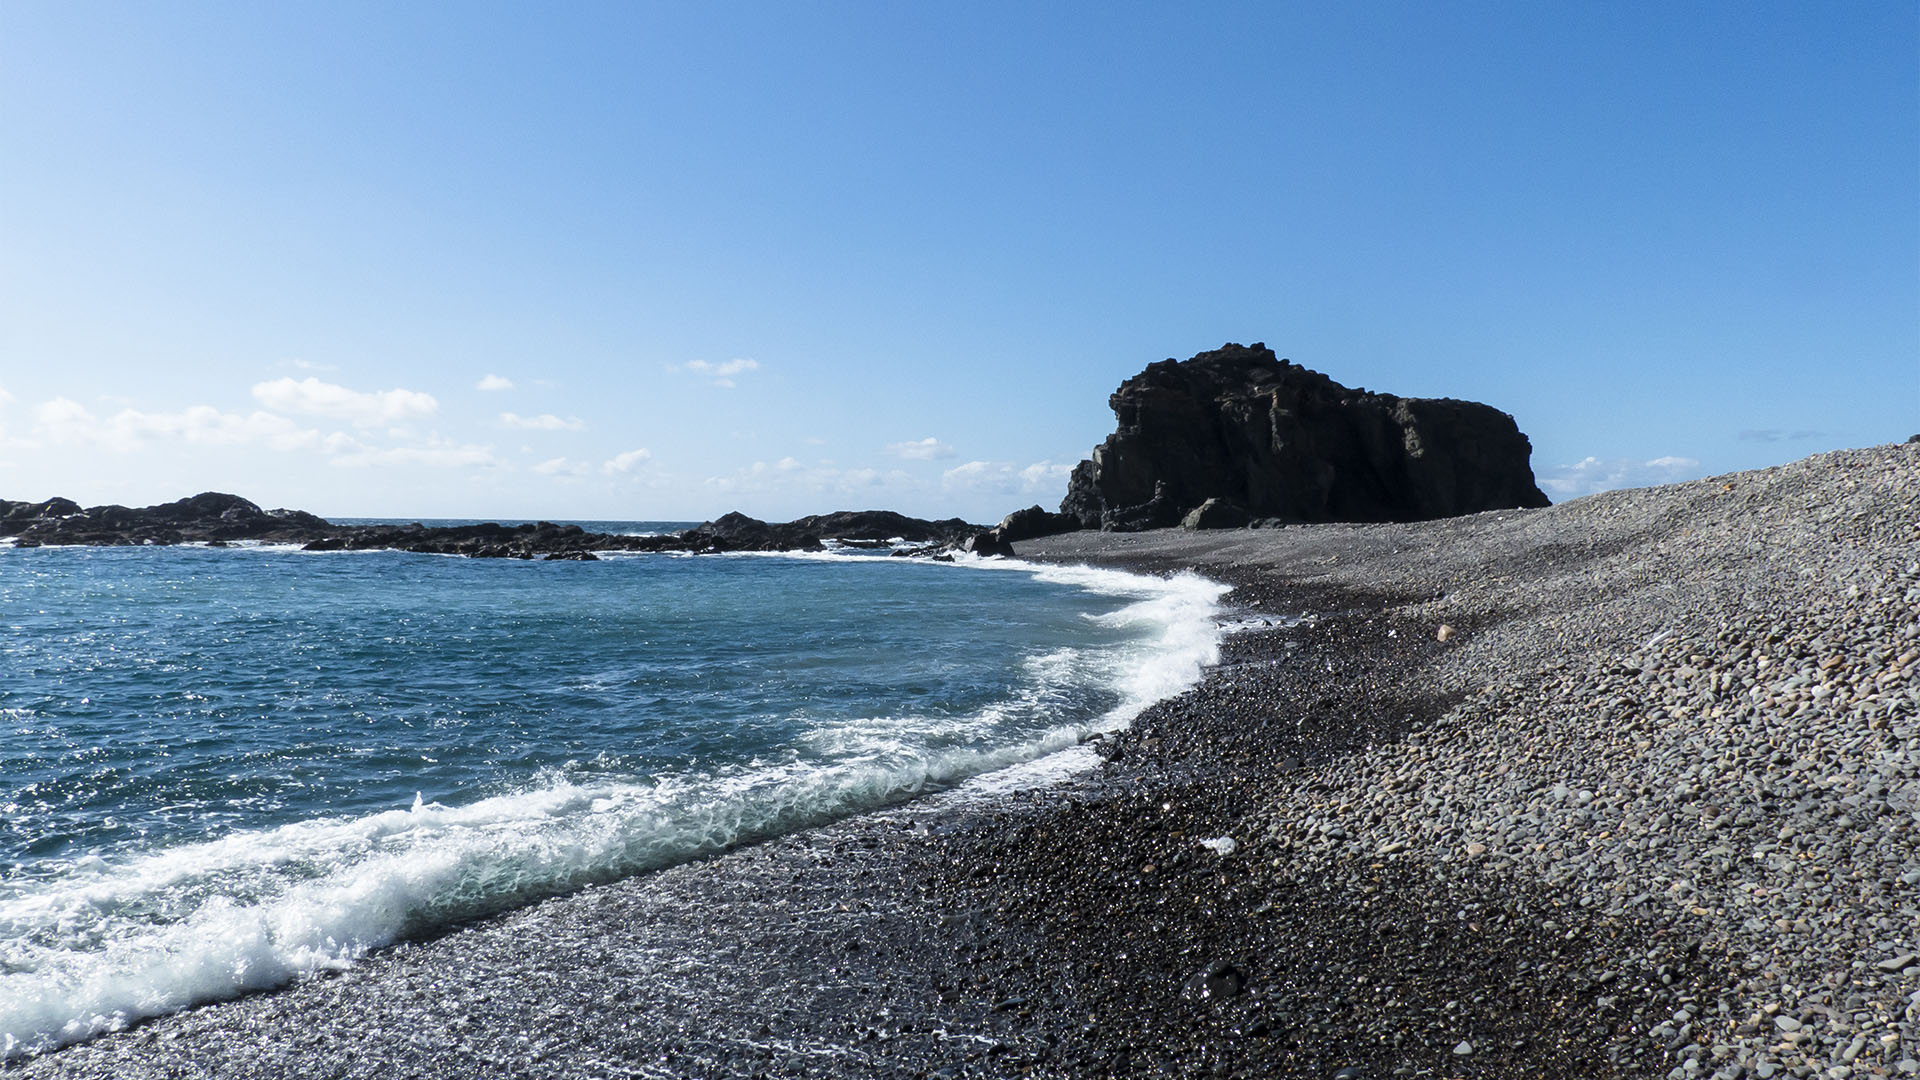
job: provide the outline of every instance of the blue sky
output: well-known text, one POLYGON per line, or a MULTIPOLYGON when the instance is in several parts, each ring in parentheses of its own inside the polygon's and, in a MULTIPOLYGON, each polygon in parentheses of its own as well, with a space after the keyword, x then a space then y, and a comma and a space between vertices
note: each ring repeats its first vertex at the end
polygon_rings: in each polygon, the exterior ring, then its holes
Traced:
POLYGON ((1535 471, 1553 497, 1779 463, 1825 449, 1896 441, 1920 430, 1920 17, 1911 3, 967 5, 837 4, 110 4, 13 0, 0 6, 0 497, 146 504, 213 488, 330 515, 702 519, 736 508, 766 518, 865 506, 984 520, 1062 495, 1065 471, 1113 428, 1106 395, 1150 361, 1256 339, 1353 387, 1482 400, 1512 413, 1533 441, 1535 471))

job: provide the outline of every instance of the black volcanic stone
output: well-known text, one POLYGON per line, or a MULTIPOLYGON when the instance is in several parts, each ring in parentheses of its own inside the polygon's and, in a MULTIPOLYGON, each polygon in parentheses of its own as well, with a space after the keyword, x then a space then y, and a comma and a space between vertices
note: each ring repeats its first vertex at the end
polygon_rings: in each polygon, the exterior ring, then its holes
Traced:
POLYGON ((1060 510, 1087 527, 1132 530, 1170 526, 1213 497, 1229 500, 1254 517, 1296 522, 1424 520, 1496 509, 1548 506, 1530 468, 1531 445, 1510 416, 1487 405, 1450 399, 1405 398, 1342 386, 1326 376, 1277 358, 1263 343, 1250 346, 1231 344, 1183 362, 1168 359, 1125 381, 1110 398, 1118 429, 1074 469, 1060 510))
POLYGON ((1228 500, 1216 497, 1207 500, 1188 513, 1182 520, 1182 527, 1191 530, 1234 528, 1245 527, 1251 523, 1251 517, 1244 508, 1228 500))
POLYGON ((1013 546, 999 536, 997 530, 987 530, 975 534, 965 539, 961 545, 962 549, 980 556, 1005 556, 1010 557, 1015 554, 1013 546))
POLYGON ((1037 505, 1009 513, 992 531, 1003 541, 1013 542, 1075 531, 1083 527, 1080 520, 1072 515, 1050 512, 1037 505))

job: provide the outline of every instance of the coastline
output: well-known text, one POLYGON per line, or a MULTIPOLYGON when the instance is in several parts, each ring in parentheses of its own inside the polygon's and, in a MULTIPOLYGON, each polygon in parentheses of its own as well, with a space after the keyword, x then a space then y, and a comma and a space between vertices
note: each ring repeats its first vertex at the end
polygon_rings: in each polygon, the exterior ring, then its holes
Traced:
POLYGON ((1897 1075, 1920 1048, 1905 998, 1920 981, 1912 927, 1894 923, 1920 901, 1910 854, 1869 860, 1878 832, 1843 848, 1788 844, 1819 816, 1839 834, 1904 830, 1920 762, 1882 752, 1915 734, 1911 592, 1920 586, 1920 446, 1834 453, 1760 472, 1591 497, 1558 507, 1419 523, 1197 533, 1071 534, 1018 544, 1021 557, 1162 572, 1187 567, 1237 586, 1230 604, 1307 622, 1235 635, 1197 689, 1147 709, 1093 772, 982 803, 947 794, 585 892, 380 952, 349 973, 175 1015, 7 1067, 25 1077, 931 1075, 1596 1076, 1716 1075, 1897 1075), (1774 746, 1776 713, 1833 747, 1774 746), (1753 665, 1771 646, 1794 672, 1780 680, 1753 665), (1770 748, 1764 760, 1736 753, 1752 735, 1770 748), (1812 692, 1865 665, 1845 691, 1812 692), (1864 611, 1857 635, 1829 631, 1864 611), (1822 791, 1852 814, 1838 826, 1822 791))

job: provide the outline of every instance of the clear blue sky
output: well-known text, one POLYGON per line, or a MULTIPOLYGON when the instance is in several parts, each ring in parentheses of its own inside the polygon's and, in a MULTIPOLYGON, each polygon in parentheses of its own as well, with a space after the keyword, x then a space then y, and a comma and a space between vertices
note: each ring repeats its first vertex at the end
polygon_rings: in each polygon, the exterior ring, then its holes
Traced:
POLYGON ((983 520, 1063 494, 1064 472, 1112 429, 1106 395, 1149 361, 1254 339, 1352 386, 1482 400, 1512 413, 1533 441, 1535 470, 1554 497, 1783 462, 1823 449, 1896 441, 1920 430, 1920 18, 1913 3, 592 4, 138 3, 0 2, 0 497, 147 504, 214 488, 331 515, 700 519, 737 507, 762 518, 867 506, 983 520))

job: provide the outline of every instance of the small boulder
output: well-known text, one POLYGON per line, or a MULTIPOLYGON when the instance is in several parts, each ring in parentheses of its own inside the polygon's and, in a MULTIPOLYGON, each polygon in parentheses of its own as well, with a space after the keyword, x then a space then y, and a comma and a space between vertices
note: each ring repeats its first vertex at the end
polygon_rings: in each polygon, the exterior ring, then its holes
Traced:
POLYGON ((1157 483, 1151 498, 1142 503, 1105 510, 1099 517, 1100 528, 1107 531, 1131 532, 1170 527, 1180 523, 1185 514, 1170 496, 1164 483, 1157 483))
POLYGON ((1253 520, 1246 510, 1237 504, 1218 497, 1211 497, 1189 512, 1182 521, 1182 528, 1190 530, 1237 528, 1248 526, 1253 520))
POLYGON ((1078 530, 1082 527, 1080 520, 1072 515, 1046 511, 1039 504, 1007 514, 993 531, 1004 541, 1010 542, 1047 536, 1078 530))
POLYGON ((1013 546, 1000 536, 996 530, 988 530, 974 534, 963 541, 961 545, 962 550, 984 557, 991 556, 1014 556, 1013 546))
POLYGON ((1246 973, 1227 961, 1215 960, 1188 981, 1188 989, 1193 996, 1203 1000, 1218 1002, 1239 996, 1244 990, 1248 981, 1246 973))

